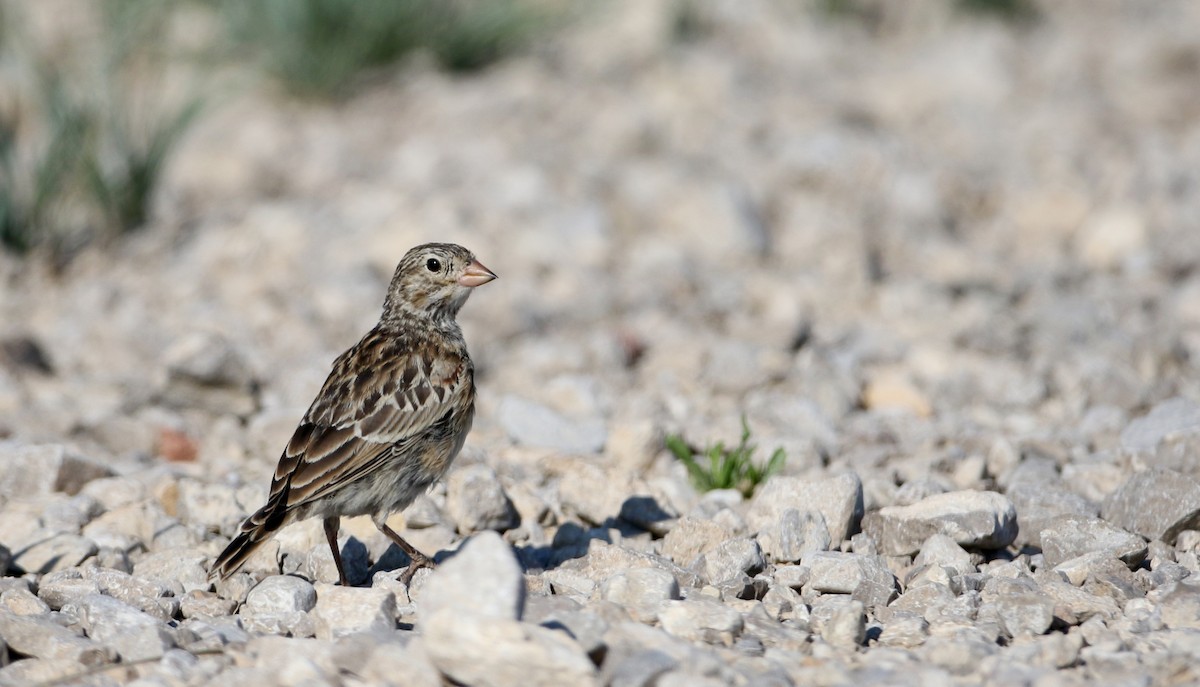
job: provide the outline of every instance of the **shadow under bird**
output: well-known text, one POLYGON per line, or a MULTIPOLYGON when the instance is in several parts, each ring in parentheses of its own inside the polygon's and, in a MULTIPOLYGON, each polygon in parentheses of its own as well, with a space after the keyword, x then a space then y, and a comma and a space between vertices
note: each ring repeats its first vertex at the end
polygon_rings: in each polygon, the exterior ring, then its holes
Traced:
POLYGON ((432 567, 433 562, 385 524, 389 514, 403 509, 443 476, 462 447, 474 419, 474 370, 456 315, 474 288, 497 278, 469 250, 456 244, 432 243, 412 248, 398 264, 387 293, 379 323, 356 344, 336 359, 330 374, 284 450, 274 474, 267 503, 244 522, 238 534, 214 562, 211 575, 225 579, 242 567, 255 550, 286 524, 320 516, 342 586, 349 585, 337 541, 341 516, 370 515, 376 527, 408 555, 412 562, 400 579, 407 583, 420 567, 432 567))

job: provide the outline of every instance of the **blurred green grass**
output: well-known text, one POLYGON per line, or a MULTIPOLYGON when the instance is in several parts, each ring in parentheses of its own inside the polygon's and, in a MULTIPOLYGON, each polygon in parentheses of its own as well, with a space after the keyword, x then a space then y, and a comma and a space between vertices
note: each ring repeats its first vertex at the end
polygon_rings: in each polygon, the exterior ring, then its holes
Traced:
POLYGON ((91 13, 83 24, 96 24, 81 39, 42 46, 29 30, 32 7, 17 0, 0 0, 0 77, 0 113, 0 246, 17 255, 43 250, 61 260, 88 244, 114 238, 143 226, 171 153, 202 110, 205 97, 195 85, 180 89, 177 73, 182 63, 200 71, 244 60, 259 66, 291 95, 320 101, 349 97, 374 73, 418 50, 427 50, 444 69, 457 72, 477 71, 521 49, 559 13, 521 0, 193 0, 184 3, 159 0, 100 0, 80 6, 91 13), (180 11, 200 10, 218 29, 206 45, 184 56, 173 45, 172 23, 180 11))
POLYGON ((321 99, 341 98, 353 92, 365 76, 418 50, 427 49, 444 69, 459 72, 475 72, 517 51, 549 26, 550 12, 521 0, 255 0, 214 0, 235 48, 258 62, 293 95, 321 99))

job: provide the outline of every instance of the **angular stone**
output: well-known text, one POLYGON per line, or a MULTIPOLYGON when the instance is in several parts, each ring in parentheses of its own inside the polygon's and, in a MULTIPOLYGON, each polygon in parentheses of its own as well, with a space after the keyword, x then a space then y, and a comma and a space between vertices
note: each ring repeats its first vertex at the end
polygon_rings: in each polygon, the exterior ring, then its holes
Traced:
POLYGON ((658 615, 659 610, 666 602, 680 597, 680 590, 675 577, 668 572, 653 568, 639 568, 616 574, 605 581, 601 589, 601 599, 618 604, 622 607, 636 620, 644 622, 652 622, 658 615))
POLYGON ((81 600, 64 606, 63 613, 75 613, 88 638, 114 648, 125 662, 156 658, 175 645, 174 638, 165 623, 150 615, 121 601, 104 595, 97 594, 85 597, 81 600))
POLYGON ((762 570, 765 564, 759 544, 754 540, 742 538, 735 538, 727 541, 704 555, 704 572, 710 583, 718 583, 735 578, 742 574, 752 575, 762 570))
POLYGON ((743 629, 742 615, 735 610, 719 602, 702 599, 675 601, 668 601, 659 614, 658 618, 661 627, 670 634, 687 640, 730 646, 743 629))
POLYGON ((242 613, 265 615, 276 615, 295 612, 308 612, 316 605, 316 591, 311 583, 299 577, 278 575, 265 578, 249 592, 242 613))
POLYGON ((57 534, 29 546, 17 553, 12 563, 17 568, 28 573, 47 573, 75 567, 98 552, 97 544, 86 537, 73 534, 57 534))
POLYGON ((237 499, 236 490, 229 486, 190 479, 182 479, 178 484, 178 518, 182 523, 217 531, 225 531, 236 527, 246 515, 237 499))
MULTIPOLYGON (((1036 593, 1003 594, 992 602, 997 616, 1006 632, 1015 638, 1023 635, 1040 635, 1049 630, 1054 618, 1055 603, 1050 597, 1036 593)), ((979 614, 985 615, 982 607, 979 614)))
POLYGON ((396 628, 396 601, 394 593, 386 589, 343 587, 318 582, 315 586, 317 601, 311 613, 317 640, 334 640, 354 634, 375 631, 390 631, 396 628))
POLYGON ((577 685, 588 687, 598 685, 595 667, 582 648, 561 632, 510 619, 457 613, 452 610, 440 610, 423 622, 425 645, 433 664, 456 683, 492 687, 558 687, 562 685, 577 685))
POLYGON ((31 445, 13 441, 0 441, 0 463, 5 467, 0 473, 0 503, 19 497, 26 497, 61 492, 73 495, 78 493, 90 480, 113 475, 111 469, 99 462, 76 454, 64 446, 55 444, 31 445))
POLYGON ((134 576, 159 583, 174 591, 177 596, 195 590, 207 590, 210 586, 208 572, 203 565, 210 557, 196 550, 184 548, 155 551, 139 559, 134 565, 134 576))
POLYGON ((68 660, 84 666, 96 666, 110 662, 116 657, 111 648, 78 635, 47 614, 37 616, 19 615, 5 609, 0 609, 0 636, 8 647, 21 654, 38 658, 68 660))
POLYGON ((1154 451, 1163 441, 1176 437, 1200 434, 1200 404, 1186 398, 1178 397, 1156 404, 1147 415, 1130 422, 1120 436, 1122 448, 1132 453, 1145 453, 1154 451))
POLYGON ((1027 544, 1040 548, 1042 544, 1040 537, 1041 531, 1056 517, 1066 515, 1094 517, 1100 512, 1098 506, 1082 496, 1072 491, 1056 478, 1050 481, 1025 480, 1012 484, 1006 491, 1006 495, 1011 499, 1016 510, 1019 526, 1016 543, 1023 545, 1027 544))
POLYGON ((511 547, 496 532, 484 531, 468 539, 457 553, 434 570, 416 600, 422 617, 443 610, 462 613, 468 612, 486 617, 519 620, 523 614, 526 589, 523 571, 511 547))
POLYGON ((913 566, 918 567, 929 564, 952 568, 959 575, 971 573, 978 571, 970 554, 948 535, 939 533, 932 536, 922 544, 920 552, 914 560, 913 566))
POLYGON ((170 595, 170 590, 164 585, 137 578, 117 570, 101 568, 89 568, 84 571, 84 577, 94 582, 101 593, 115 598, 155 617, 164 622, 172 620, 179 609, 179 600, 170 595))
POLYGON ((812 630, 829 644, 840 649, 855 649, 865 641, 866 626, 865 610, 862 603, 843 596, 823 596, 812 606, 811 621, 812 630))
POLYGON ((862 482, 855 473, 844 473, 830 478, 815 481, 797 477, 775 475, 756 491, 747 514, 747 521, 753 531, 757 532, 778 522, 786 509, 801 511, 816 510, 822 514, 832 543, 838 544, 858 531, 859 522, 863 516, 863 499, 862 482))
POLYGON ((807 588, 820 593, 851 594, 863 580, 863 571, 859 563, 861 557, 856 554, 837 552, 822 552, 812 552, 804 557, 801 564, 810 570, 810 575, 807 588))
POLYGON ((757 539, 768 559, 775 562, 798 562, 804 554, 811 551, 823 551, 830 548, 831 539, 823 517, 819 511, 799 511, 790 508, 784 510, 777 524, 760 530, 757 539))
POLYGON ((886 507, 864 516, 862 528, 878 542, 880 550, 886 555, 909 555, 917 552, 925 541, 935 533, 945 534, 964 547, 988 550, 1005 547, 1014 540, 1017 532, 1016 512, 1011 502, 1000 493, 966 490, 935 495, 908 506, 886 507))
POLYGON ((713 520, 685 516, 680 518, 662 540, 662 554, 680 565, 689 565, 700 556, 713 550, 737 534, 732 528, 713 520))
POLYGON ((447 480, 446 510, 462 535, 486 530, 505 531, 516 527, 521 523, 516 509, 500 482, 499 477, 492 468, 484 464, 474 464, 452 471, 447 480))
POLYGON ((1147 545, 1143 538, 1116 527, 1100 519, 1075 515, 1063 515, 1050 520, 1040 534, 1045 563, 1052 567, 1079 556, 1092 553, 1104 553, 1107 557, 1117 558, 1132 566, 1137 566, 1146 557, 1147 545))
POLYGON ((1151 540, 1158 539, 1172 545, 1180 531, 1200 529, 1200 479, 1170 470, 1151 469, 1136 473, 1106 499, 1101 510, 1101 517, 1112 524, 1151 540))

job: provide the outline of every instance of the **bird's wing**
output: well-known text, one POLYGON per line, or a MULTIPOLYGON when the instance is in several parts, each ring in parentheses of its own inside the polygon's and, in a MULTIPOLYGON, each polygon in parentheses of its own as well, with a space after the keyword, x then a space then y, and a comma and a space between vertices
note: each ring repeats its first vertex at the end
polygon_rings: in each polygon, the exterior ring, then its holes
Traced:
POLYGON ((401 452, 447 414, 465 411, 473 401, 473 367, 466 355, 430 343, 380 336, 373 332, 338 359, 318 396, 290 440, 277 466, 268 503, 284 510, 316 500, 384 464, 387 452, 401 452))

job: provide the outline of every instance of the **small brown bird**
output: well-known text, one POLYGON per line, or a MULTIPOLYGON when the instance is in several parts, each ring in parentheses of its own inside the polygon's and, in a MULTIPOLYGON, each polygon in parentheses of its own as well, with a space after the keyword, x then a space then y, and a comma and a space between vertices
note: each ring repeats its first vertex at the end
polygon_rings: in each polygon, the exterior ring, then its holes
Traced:
POLYGON ((379 323, 333 363, 333 369, 284 450, 275 471, 267 503, 243 523, 240 532, 214 562, 211 575, 225 579, 237 571, 260 545, 284 525, 313 517, 323 517, 324 530, 343 586, 349 586, 337 542, 341 516, 370 515, 377 528, 410 556, 412 563, 400 579, 407 582, 420 567, 431 567, 434 563, 385 524, 390 513, 403 509, 443 475, 463 445, 474 416, 474 368, 455 317, 473 289, 496 278, 469 250, 455 244, 431 243, 412 248, 399 263, 390 284, 379 323))

